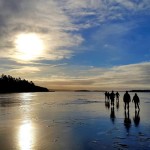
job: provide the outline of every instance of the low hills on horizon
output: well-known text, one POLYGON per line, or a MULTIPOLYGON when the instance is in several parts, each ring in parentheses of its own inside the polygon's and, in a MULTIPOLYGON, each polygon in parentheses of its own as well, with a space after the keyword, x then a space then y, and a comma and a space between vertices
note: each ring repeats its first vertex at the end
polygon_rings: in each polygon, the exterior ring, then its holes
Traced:
POLYGON ((6 75, 2 74, 0 78, 0 93, 9 93, 24 92, 49 92, 49 90, 47 88, 43 87, 37 86, 31 81, 29 82, 28 80, 22 79, 19 77, 20 78, 15 78, 9 75, 6 75))

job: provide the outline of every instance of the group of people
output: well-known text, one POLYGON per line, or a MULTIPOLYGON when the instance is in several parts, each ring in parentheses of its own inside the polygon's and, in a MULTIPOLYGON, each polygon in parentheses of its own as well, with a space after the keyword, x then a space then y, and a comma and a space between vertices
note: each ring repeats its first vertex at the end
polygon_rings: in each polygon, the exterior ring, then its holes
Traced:
MULTIPOLYGON (((123 100, 125 104, 125 108, 126 110, 126 106, 129 110, 129 103, 131 102, 131 98, 127 90, 126 93, 124 95, 123 100)), ((140 100, 136 92, 135 95, 133 97, 132 102, 136 103, 135 104, 135 110, 136 108, 140 109, 139 106, 140 100)))
POLYGON ((106 100, 109 101, 110 100, 111 101, 111 105, 115 106, 114 105, 114 101, 116 96, 116 101, 119 101, 119 97, 120 95, 117 91, 115 94, 113 90, 111 93, 110 93, 106 91, 105 94, 105 102, 106 100))
POLYGON ((111 101, 111 106, 115 107, 114 106, 114 102, 116 97, 116 108, 119 109, 119 97, 120 95, 117 91, 115 94, 113 90, 111 93, 110 93, 106 91, 105 94, 105 105, 109 110, 110 104, 111 101))
MULTIPOLYGON (((113 90, 111 93, 110 93, 106 91, 105 94, 105 101, 109 101, 107 102, 111 101, 111 106, 114 106, 115 97, 116 99, 117 104, 119 101, 119 97, 120 95, 117 91, 115 94, 113 90)), ((131 97, 129 93, 127 92, 129 91, 126 91, 123 97, 123 99, 125 106, 124 107, 126 111, 126 108, 129 109, 129 104, 131 101, 131 97)), ((134 102, 135 106, 135 110, 136 108, 140 109, 139 106, 140 100, 136 92, 134 96, 133 97, 132 102, 134 102)))
MULTIPOLYGON (((117 91, 115 94, 113 90, 111 93, 110 93, 106 91, 105 94, 105 104, 106 108, 108 108, 109 110, 110 104, 111 102, 111 109, 110 118, 113 124, 115 121, 115 117, 116 119, 115 115, 114 104, 115 98, 116 100, 116 107, 118 111, 119 105, 119 97, 120 95, 117 91)), ((131 101, 131 97, 127 90, 123 96, 124 107, 125 111, 124 112, 124 125, 127 130, 128 133, 131 126, 131 120, 129 114, 129 104, 131 101), (127 108, 127 112, 126 110, 127 108)), ((135 105, 135 116, 133 118, 134 123, 136 127, 139 125, 140 121, 140 117, 139 113, 140 109, 139 106, 140 100, 137 94, 138 93, 135 93, 132 99, 132 103, 133 101, 135 105)))

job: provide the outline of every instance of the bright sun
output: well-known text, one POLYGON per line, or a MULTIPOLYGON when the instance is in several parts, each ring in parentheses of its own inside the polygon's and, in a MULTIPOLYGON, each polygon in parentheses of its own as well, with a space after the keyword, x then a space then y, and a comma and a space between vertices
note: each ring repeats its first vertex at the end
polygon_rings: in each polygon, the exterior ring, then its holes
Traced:
POLYGON ((33 33, 28 33, 30 34, 19 34, 16 39, 15 41, 17 52, 17 56, 15 56, 19 59, 27 61, 32 60, 40 56, 42 53, 44 49, 44 45, 42 40, 38 35, 33 33))

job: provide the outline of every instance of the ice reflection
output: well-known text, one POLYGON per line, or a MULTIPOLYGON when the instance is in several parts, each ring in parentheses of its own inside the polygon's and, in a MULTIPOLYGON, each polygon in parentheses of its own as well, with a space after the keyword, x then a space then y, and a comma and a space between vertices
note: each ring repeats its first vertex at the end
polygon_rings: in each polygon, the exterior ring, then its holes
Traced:
POLYGON ((31 107, 30 109, 31 105, 30 105, 32 98, 32 94, 30 93, 22 93, 21 92, 20 97, 22 101, 23 102, 21 103, 26 105, 22 105, 23 115, 22 113, 22 118, 23 122, 21 124, 21 126, 20 126, 18 135, 19 139, 18 138, 20 150, 32 150, 34 142, 34 138, 33 125, 31 120, 30 119, 31 107))
POLYGON ((33 127, 31 122, 26 122, 28 123, 25 123, 20 126, 19 133, 19 142, 20 150, 32 150, 32 147, 34 142, 34 138, 33 127))
POLYGON ((32 94, 30 93, 21 93, 20 96, 21 99, 24 100, 31 100, 32 94))

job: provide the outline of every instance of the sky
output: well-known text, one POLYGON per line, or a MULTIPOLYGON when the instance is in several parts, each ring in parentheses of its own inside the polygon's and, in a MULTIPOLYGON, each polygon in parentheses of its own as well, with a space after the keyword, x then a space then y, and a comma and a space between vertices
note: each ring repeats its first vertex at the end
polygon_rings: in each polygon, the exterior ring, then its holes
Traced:
POLYGON ((11 75, 15 77, 20 77, 32 81, 37 85, 44 86, 50 89, 60 89, 75 90, 79 89, 96 90, 116 90, 139 89, 150 89, 150 80, 149 76, 150 72, 150 0, 0 0, 0 70, 1 74, 11 75))

